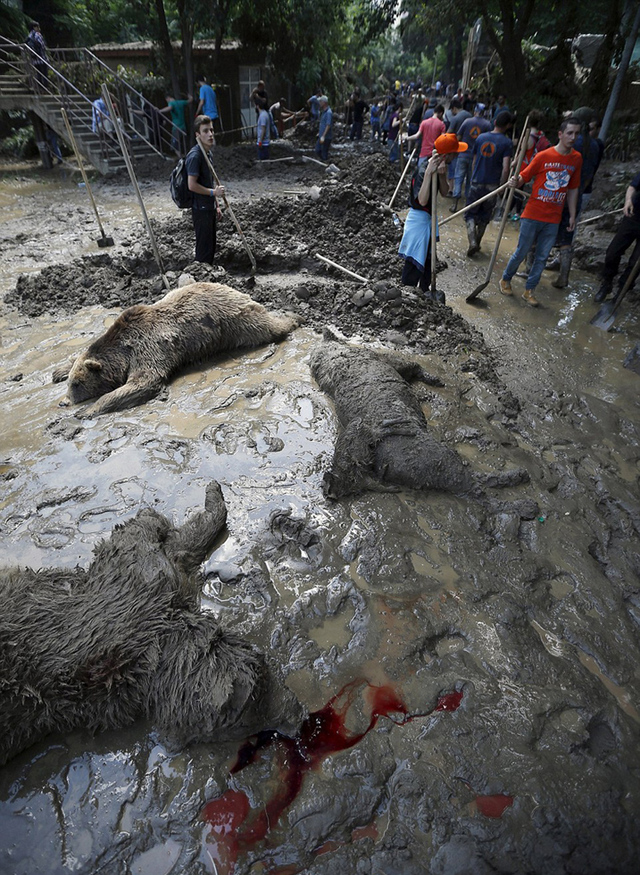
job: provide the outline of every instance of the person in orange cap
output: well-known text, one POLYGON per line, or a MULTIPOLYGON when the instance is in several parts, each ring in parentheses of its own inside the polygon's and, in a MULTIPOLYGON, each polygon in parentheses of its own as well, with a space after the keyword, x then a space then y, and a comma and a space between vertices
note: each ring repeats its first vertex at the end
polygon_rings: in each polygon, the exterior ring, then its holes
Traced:
MULTIPOLYGON (((401 281, 405 285, 420 287, 428 301, 434 300, 431 288, 431 186, 433 175, 437 174, 439 191, 442 196, 446 195, 448 189, 447 176, 447 164, 452 161, 454 156, 467 150, 467 144, 459 142, 456 134, 444 133, 435 140, 433 153, 427 164, 418 167, 411 181, 409 197, 409 210, 405 222, 403 235, 398 252, 405 259, 401 281)), ((436 293, 437 303, 444 303, 444 293, 439 289, 436 293)))

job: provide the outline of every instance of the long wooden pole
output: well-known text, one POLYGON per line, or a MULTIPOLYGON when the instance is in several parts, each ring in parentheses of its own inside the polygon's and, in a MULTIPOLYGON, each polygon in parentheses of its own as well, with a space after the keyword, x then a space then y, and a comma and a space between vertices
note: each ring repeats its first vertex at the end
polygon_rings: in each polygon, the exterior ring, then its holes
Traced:
MULTIPOLYGON (((257 269, 256 260, 239 223, 231 207, 225 194, 223 193, 222 198, 232 220, 242 240, 244 246, 249 256, 252 268, 251 275, 255 275, 257 269)), ((201 152, 207 162, 217 186, 221 186, 220 180, 207 153, 201 143, 198 141, 201 152)))
POLYGON ((367 283, 370 282, 366 278, 355 273, 351 271, 337 263, 325 257, 318 253, 316 253, 316 257, 320 260, 333 267, 339 270, 358 280, 363 283, 367 283))
POLYGON ((102 95, 108 108, 120 146, 130 178, 136 194, 150 240, 153 253, 161 274, 163 282, 167 290, 171 292, 171 287, 165 275, 161 258, 142 197, 128 150, 125 143, 123 133, 121 129, 107 85, 103 82, 102 89, 102 95))
POLYGON ((509 181, 508 181, 481 198, 459 210, 455 213, 441 220, 439 225, 441 226, 454 219, 461 216, 471 209, 492 198, 494 198, 509 187, 509 181))
POLYGON ((68 117, 65 107, 61 107, 61 112, 68 136, 71 145, 84 181, 87 192, 94 211, 101 235, 101 242, 105 245, 113 245, 113 239, 106 236, 88 178, 86 173, 68 117))
POLYGON ((431 201, 430 205, 431 211, 431 292, 435 300, 437 293, 437 283, 436 281, 437 267, 436 236, 437 230, 437 206, 438 180, 438 172, 432 173, 431 186, 431 201))
POLYGON ((394 201, 410 166, 417 150, 417 146, 412 152, 404 169, 394 192, 387 206, 391 209, 394 201))

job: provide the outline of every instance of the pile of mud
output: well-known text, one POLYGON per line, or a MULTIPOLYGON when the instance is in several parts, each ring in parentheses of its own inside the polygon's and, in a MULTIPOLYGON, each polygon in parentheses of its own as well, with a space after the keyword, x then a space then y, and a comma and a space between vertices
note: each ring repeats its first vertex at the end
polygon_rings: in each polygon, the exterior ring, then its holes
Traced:
MULTIPOLYGON (((448 307, 426 303, 420 292, 400 285, 399 233, 380 199, 380 188, 395 186, 394 173, 385 157, 379 154, 353 164, 353 181, 324 180, 317 201, 307 195, 284 199, 268 195, 234 206, 234 211, 258 265, 258 280, 250 277, 250 262, 243 240, 228 217, 220 223, 215 267, 193 262, 193 230, 189 211, 152 225, 169 284, 175 288, 182 273, 197 281, 223 281, 245 292, 268 307, 297 311, 308 325, 320 330, 330 322, 347 335, 455 358, 459 366, 502 390, 493 359, 480 333, 448 307), (368 279, 368 284, 361 284, 317 258, 318 253, 368 279)), ((47 267, 38 275, 21 275, 15 289, 5 297, 5 304, 31 317, 53 312, 73 312, 90 305, 119 308, 158 300, 166 291, 142 227, 140 232, 122 240, 120 252, 103 252, 65 264, 47 267)), ((517 402, 509 396, 505 400, 505 411, 517 411, 517 402)))

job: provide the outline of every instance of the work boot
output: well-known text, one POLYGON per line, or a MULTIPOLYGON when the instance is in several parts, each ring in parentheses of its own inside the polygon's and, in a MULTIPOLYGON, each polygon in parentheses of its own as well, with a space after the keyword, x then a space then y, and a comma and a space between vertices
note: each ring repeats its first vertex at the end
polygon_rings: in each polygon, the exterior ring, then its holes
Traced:
POLYGON ((610 279, 604 279, 600 287, 595 295, 593 299, 595 303, 601 303, 611 294, 613 286, 613 281, 610 279))
POLYGON ((513 293, 510 281, 501 278, 499 281, 499 289, 501 293, 506 296, 511 296, 513 293))
POLYGON ((476 237, 476 228, 475 221, 466 222, 466 226, 469 245, 467 252, 467 256, 471 257, 477 253, 479 249, 476 237))
POLYGON ((560 249, 560 270, 558 278, 551 284, 556 288, 561 289, 567 288, 568 284, 568 279, 570 271, 573 255, 572 251, 570 247, 560 249))
POLYGON ((534 290, 526 289, 525 290, 522 295, 523 300, 529 305, 536 308, 539 304, 538 300, 535 297, 533 293, 534 290))
POLYGON ((481 242, 487 227, 487 223, 477 223, 476 226, 476 234, 475 234, 478 250, 480 250, 481 242))
POLYGON ((453 214, 457 212, 458 210, 458 204, 459 198, 456 198, 454 204, 449 208, 449 212, 453 214))

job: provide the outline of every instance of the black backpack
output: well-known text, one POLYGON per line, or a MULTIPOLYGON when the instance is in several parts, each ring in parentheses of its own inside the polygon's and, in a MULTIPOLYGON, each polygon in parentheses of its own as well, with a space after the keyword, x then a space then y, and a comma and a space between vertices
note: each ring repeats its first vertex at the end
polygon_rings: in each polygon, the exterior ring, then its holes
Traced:
POLYGON ((189 189, 188 184, 188 176, 185 158, 181 158, 171 172, 169 184, 171 196, 177 207, 181 209, 185 209, 192 206, 192 193, 189 189))

